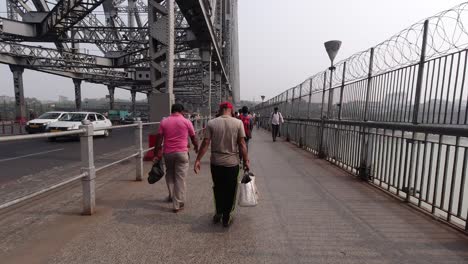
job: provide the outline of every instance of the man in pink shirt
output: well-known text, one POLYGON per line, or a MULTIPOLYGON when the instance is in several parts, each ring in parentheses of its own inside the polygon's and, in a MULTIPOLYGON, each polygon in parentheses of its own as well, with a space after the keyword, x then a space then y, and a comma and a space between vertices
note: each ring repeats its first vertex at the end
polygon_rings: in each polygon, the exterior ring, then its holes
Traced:
POLYGON ((185 181, 189 167, 189 158, 188 153, 189 147, 188 138, 190 137, 191 141, 194 146, 195 152, 198 152, 198 144, 193 126, 191 122, 183 116, 184 107, 180 104, 174 104, 171 109, 171 116, 162 120, 159 128, 155 150, 155 159, 161 159, 161 147, 162 147, 166 169, 166 181, 169 192, 169 200, 172 200, 173 204, 173 211, 176 213, 184 208, 186 186, 185 181))

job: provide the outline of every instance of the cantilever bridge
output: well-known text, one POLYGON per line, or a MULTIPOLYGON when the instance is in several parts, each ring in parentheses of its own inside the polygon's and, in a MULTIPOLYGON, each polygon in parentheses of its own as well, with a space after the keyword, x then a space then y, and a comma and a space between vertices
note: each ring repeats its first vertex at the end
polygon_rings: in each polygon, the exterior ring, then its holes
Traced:
MULTIPOLYGON (((375 46, 355 54, 308 78, 303 82, 261 103, 252 110, 258 114, 258 125, 249 144, 249 154, 259 193, 259 204, 253 208, 237 208, 233 225, 228 229, 210 223, 213 211, 208 159, 203 161, 201 175, 189 173, 185 211, 174 214, 166 202, 167 190, 164 184, 149 185, 142 179, 152 164, 143 162, 149 132, 154 132, 158 122, 141 122, 104 128, 113 131, 111 138, 93 138, 95 129, 88 121, 74 131, 0 137, 0 260, 6 263, 327 263, 468 263, 468 69, 468 6, 467 2, 416 23, 375 46), (273 108, 278 108, 286 120, 280 127, 280 139, 273 143, 268 132, 273 108), (80 136, 80 142, 63 140, 52 143, 43 139, 58 136, 80 136)), ((9 64, 13 73, 18 121, 24 118, 22 73, 25 68, 72 78, 74 84, 77 110, 81 108, 80 86, 83 81, 105 84, 109 88, 112 110, 114 89, 130 89, 134 103, 137 91, 148 94, 151 118, 156 121, 168 113, 171 101, 179 101, 208 115, 219 100, 239 101, 237 25, 237 0, 150 0, 146 3, 139 0, 8 0, 8 18, 1 18, 0 62, 9 64), (92 54, 83 51, 90 47, 100 50, 92 54)), ((200 136, 207 119, 193 120, 200 136)))
POLYGON ((146 93, 150 99, 154 94, 168 94, 167 98, 159 100, 180 101, 194 109, 207 113, 211 105, 227 98, 239 102, 238 48, 237 25, 237 0, 148 0, 6 0, 7 8, 7 17, 0 17, 0 63, 9 64, 13 74, 18 120, 23 120, 25 116, 24 97, 22 75, 24 69, 29 69, 70 78, 74 82, 76 109, 81 109, 81 85, 82 81, 103 84, 109 88, 110 108, 113 109, 114 93, 116 88, 131 90, 133 102, 137 93, 146 93))

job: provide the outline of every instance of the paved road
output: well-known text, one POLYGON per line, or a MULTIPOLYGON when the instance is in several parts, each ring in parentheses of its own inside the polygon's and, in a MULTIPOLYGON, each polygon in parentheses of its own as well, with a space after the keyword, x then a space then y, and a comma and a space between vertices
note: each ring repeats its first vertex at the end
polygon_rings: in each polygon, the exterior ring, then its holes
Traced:
MULTIPOLYGON (((65 139, 59 139, 55 142, 50 142, 45 139, 38 139, 23 141, 0 143, 0 185, 20 178, 24 176, 39 173, 55 167, 65 167, 68 165, 80 163, 80 142, 76 139, 65 139)), ((114 130, 109 138, 95 137, 94 149, 96 159, 97 159, 108 153, 115 152, 133 146, 134 142, 134 128, 114 130)), ((145 143, 147 137, 144 137, 145 143)))

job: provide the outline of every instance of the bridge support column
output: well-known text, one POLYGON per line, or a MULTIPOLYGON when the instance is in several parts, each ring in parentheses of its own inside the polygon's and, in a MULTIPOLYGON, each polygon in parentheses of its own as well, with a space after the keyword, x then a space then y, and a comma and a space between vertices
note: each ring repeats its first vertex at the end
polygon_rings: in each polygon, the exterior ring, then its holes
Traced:
POLYGON ((162 117, 170 115, 170 108, 174 101, 173 84, 174 86, 174 68, 175 46, 175 0, 166 0, 164 7, 159 0, 148 0, 148 23, 150 35, 149 40, 150 74, 152 91, 157 91, 164 92, 166 95, 151 93, 149 103, 151 121, 155 122, 160 121, 162 117))
POLYGON ((131 94, 132 112, 133 116, 135 115, 136 111, 136 90, 133 88, 131 92, 131 94))
POLYGON ((162 120, 162 118, 166 117, 170 115, 170 111, 172 104, 174 101, 173 95, 165 93, 151 93, 149 98, 150 104, 150 110, 149 115, 151 123, 152 122, 158 122, 162 120))
POLYGON ((25 122, 26 120, 26 110, 24 97, 23 76, 24 68, 22 67, 14 66, 10 66, 10 70, 12 71, 13 75, 14 91, 15 97, 15 101, 16 121, 21 122, 25 122))
POLYGON ((81 86, 82 80, 78 79, 73 79, 74 86, 75 92, 75 109, 78 111, 82 110, 82 106, 81 91, 81 86))
POLYGON ((110 110, 114 110, 115 104, 115 96, 114 98, 115 90, 115 86, 111 85, 108 85, 109 95, 109 108, 110 110))

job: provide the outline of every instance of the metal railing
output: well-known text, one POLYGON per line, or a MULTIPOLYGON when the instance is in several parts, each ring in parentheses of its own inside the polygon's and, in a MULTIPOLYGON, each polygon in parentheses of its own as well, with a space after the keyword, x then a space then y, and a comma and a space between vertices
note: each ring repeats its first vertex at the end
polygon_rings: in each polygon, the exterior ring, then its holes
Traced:
POLYGON ((24 127, 25 123, 24 122, 6 121, 0 121, 0 135, 16 135, 25 133, 25 131, 24 127))
MULTIPOLYGON (((468 231, 468 183, 467 179, 468 153, 468 127, 455 127, 377 122, 349 121, 312 119, 300 119, 288 118, 280 129, 280 134, 289 141, 323 158, 366 181, 443 220, 461 229, 468 231)), ((262 127, 269 129, 267 120, 263 120, 262 127)))
MULTIPOLYGON (((145 153, 154 150, 155 147, 143 148, 143 128, 146 126, 157 125, 161 122, 152 122, 144 123, 139 120, 132 124, 114 126, 107 128, 94 129, 92 124, 87 120, 82 122, 82 124, 77 130, 59 132, 9 136, 0 137, 0 143, 44 138, 52 138, 68 136, 80 136, 81 173, 66 180, 48 187, 5 203, 0 205, 0 210, 2 210, 21 203, 39 196, 50 191, 57 189, 80 180, 82 181, 83 199, 83 215, 90 215, 94 213, 96 205, 95 200, 96 173, 110 167, 131 159, 135 159, 135 181, 141 181, 143 177, 143 160, 145 153), (95 163, 93 137, 96 131, 130 128, 135 128, 135 152, 128 156, 98 168, 95 167, 95 163)), ((201 133, 206 125, 208 119, 206 117, 193 121, 197 134, 201 133)))
POLYGON ((273 108, 277 107, 286 120, 279 132, 287 139, 373 184, 403 199, 407 202, 460 228, 468 231, 468 183, 467 179, 468 153, 468 98, 467 79, 468 51, 467 47, 468 33, 464 30, 468 15, 468 1, 449 10, 415 24, 376 46, 347 58, 329 69, 314 75, 299 85, 288 90, 255 107, 253 111, 259 114, 262 126, 268 128, 273 108), (457 38, 451 38, 447 32, 457 32, 457 38), (457 21, 457 24, 439 23, 445 21, 457 21))

